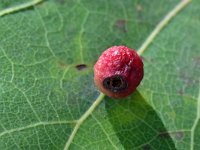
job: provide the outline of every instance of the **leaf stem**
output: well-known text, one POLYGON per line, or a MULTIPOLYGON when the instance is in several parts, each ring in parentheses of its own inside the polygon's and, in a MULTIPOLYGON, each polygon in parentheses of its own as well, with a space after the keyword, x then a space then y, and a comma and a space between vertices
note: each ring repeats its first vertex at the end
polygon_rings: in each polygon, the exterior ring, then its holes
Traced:
POLYGON ((81 119, 78 119, 76 124, 68 140, 65 145, 64 150, 68 150, 68 149, 74 138, 80 126, 90 115, 94 110, 103 100, 105 96, 103 93, 100 93, 96 100, 94 102, 90 107, 80 118, 81 119))
POLYGON ((155 38, 160 31, 167 25, 169 21, 171 21, 174 16, 178 14, 176 13, 179 13, 183 8, 189 4, 192 0, 181 0, 180 3, 179 3, 164 17, 155 28, 152 32, 147 38, 146 40, 139 49, 137 53, 139 54, 137 55, 141 55, 151 43, 155 38))
POLYGON ((21 10, 31 7, 43 1, 44 0, 35 0, 25 3, 19 5, 4 9, 5 10, 0 11, 0 17, 8 14, 11 13, 21 10))

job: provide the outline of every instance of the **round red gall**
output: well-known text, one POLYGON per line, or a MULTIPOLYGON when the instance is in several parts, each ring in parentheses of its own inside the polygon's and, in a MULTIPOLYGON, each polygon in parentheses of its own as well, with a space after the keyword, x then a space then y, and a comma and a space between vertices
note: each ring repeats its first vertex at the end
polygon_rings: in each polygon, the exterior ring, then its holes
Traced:
POLYGON ((141 81, 143 77, 143 64, 142 60, 135 50, 132 49, 125 46, 113 46, 104 51, 94 66, 94 81, 99 90, 109 97, 118 98, 122 98, 127 96, 134 92, 141 81))

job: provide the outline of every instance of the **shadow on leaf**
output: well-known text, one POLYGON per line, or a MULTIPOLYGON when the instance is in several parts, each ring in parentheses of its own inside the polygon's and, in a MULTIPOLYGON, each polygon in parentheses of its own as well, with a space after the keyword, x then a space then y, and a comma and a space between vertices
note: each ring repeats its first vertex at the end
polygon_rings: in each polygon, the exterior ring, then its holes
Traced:
POLYGON ((105 104, 109 119, 121 143, 124 147, 127 150, 139 149, 144 150, 166 150, 171 149, 169 150, 174 150, 176 149, 174 144, 171 138, 165 128, 161 120, 155 111, 150 105, 146 103, 144 99, 138 91, 136 91, 136 92, 127 98, 122 100, 111 99, 107 97, 106 98, 105 104))

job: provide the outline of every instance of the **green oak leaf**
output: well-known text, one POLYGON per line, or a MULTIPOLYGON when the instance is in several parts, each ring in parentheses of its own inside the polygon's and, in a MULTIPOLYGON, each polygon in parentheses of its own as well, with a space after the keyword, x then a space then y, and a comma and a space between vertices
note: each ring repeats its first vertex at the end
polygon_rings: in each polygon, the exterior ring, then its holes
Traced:
POLYGON ((156 36, 142 54, 144 65, 144 78, 137 91, 130 96, 121 100, 117 100, 107 97, 103 98, 93 83, 93 66, 102 52, 107 48, 114 45, 126 45, 137 50, 143 44, 152 31, 156 29, 158 23, 179 4, 182 0, 154 0, 148 1, 140 0, 108 0, 31 0, 8 0, 1 0, 0 5, 0 132, 0 150, 61 150, 66 149, 79 150, 95 150, 99 149, 108 150, 116 149, 123 150, 196 150, 200 149, 200 50, 200 28, 200 19, 199 15, 200 7, 198 0, 194 0, 180 12, 176 14, 156 36), (96 104, 99 95, 103 100, 101 104, 96 104), (88 111, 88 116, 81 122, 84 117, 88 111), (90 109, 95 106, 94 110, 90 109))

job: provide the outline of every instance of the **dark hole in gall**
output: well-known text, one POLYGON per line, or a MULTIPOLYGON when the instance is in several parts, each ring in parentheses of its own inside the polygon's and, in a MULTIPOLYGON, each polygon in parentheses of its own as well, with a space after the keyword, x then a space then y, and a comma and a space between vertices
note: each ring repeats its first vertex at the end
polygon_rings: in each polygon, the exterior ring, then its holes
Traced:
POLYGON ((105 84, 110 85, 110 81, 106 81, 108 82, 105 84))
POLYGON ((114 78, 112 81, 112 86, 115 87, 120 87, 123 83, 123 81, 119 78, 114 78))
POLYGON ((75 66, 77 70, 81 71, 87 68, 87 65, 85 64, 79 64, 75 66))
POLYGON ((103 86, 107 89, 112 91, 113 92, 118 92, 123 90, 127 88, 127 83, 122 76, 118 75, 114 76, 112 76, 104 79, 103 84, 103 86))

